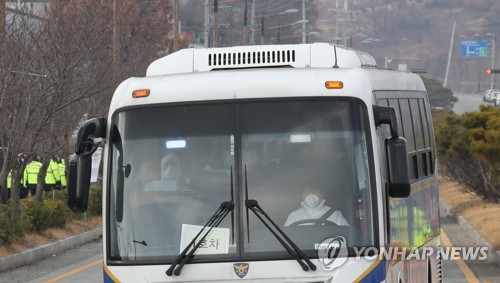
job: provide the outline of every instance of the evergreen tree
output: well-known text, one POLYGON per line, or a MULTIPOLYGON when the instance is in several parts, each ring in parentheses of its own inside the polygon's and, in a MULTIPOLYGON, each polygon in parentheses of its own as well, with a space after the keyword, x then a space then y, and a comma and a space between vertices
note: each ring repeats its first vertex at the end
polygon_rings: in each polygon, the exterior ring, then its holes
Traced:
POLYGON ((450 111, 434 111, 433 115, 436 137, 436 145, 440 163, 447 174, 454 178, 485 200, 496 202, 500 202, 500 109, 489 106, 481 106, 479 112, 470 112, 462 115, 458 115, 450 111))
POLYGON ((433 108, 444 109, 452 109, 453 105, 459 100, 454 96, 453 97, 453 93, 449 88, 443 87, 440 81, 422 76, 423 81, 427 90, 429 97, 429 102, 433 108))

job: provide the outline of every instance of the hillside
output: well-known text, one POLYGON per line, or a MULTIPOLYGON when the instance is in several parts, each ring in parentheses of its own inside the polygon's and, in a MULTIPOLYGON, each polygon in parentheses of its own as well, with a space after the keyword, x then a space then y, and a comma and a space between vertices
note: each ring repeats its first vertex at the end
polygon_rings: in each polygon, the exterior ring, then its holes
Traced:
MULTIPOLYGON (((490 87, 491 77, 486 75, 485 70, 491 66, 490 48, 487 57, 462 57, 460 53, 461 49, 461 42, 465 40, 487 40, 490 44, 495 39, 494 34, 500 35, 500 20, 497 15, 500 14, 500 1, 494 0, 419 0, 349 0, 349 9, 351 13, 349 17, 349 36, 352 47, 369 52, 375 56, 379 66, 384 67, 386 56, 388 68, 397 69, 399 64, 407 64, 409 69, 426 69, 426 75, 444 81, 452 32, 453 22, 456 22, 455 36, 448 80, 448 86, 457 92, 480 92, 490 87)), ((331 41, 335 33, 335 16, 341 18, 340 14, 331 10, 335 8, 336 1, 322 0, 318 8, 320 12, 320 18, 318 26, 322 31, 322 40, 331 41)), ((500 61, 496 55, 495 65, 500 67, 500 61)), ((344 0, 339 0, 339 7, 343 7, 344 0)))
MULTIPOLYGON (((255 44, 279 44, 298 43, 302 41, 302 24, 296 24, 303 19, 302 4, 306 6, 306 29, 308 42, 325 42, 344 43, 336 38, 345 34, 347 39, 346 45, 371 53, 377 61, 379 66, 398 70, 398 64, 407 64, 409 70, 419 69, 427 72, 427 76, 443 81, 445 76, 454 20, 456 25, 451 64, 449 69, 448 86, 454 91, 463 93, 482 92, 490 87, 491 79, 484 71, 491 66, 490 49, 487 57, 461 57, 461 42, 467 40, 486 40, 491 44, 495 34, 500 34, 500 0, 347 0, 349 14, 342 12, 346 0, 320 0, 294 1, 286 0, 264 1, 221 0, 219 15, 219 46, 229 46, 245 44, 243 34, 246 27, 250 33, 253 18, 255 44)), ((186 0, 181 3, 180 16, 183 31, 193 35, 200 44, 204 37, 204 7, 200 0, 186 0)), ((212 29, 211 25, 208 34, 210 46, 212 29)), ((208 9, 211 16, 213 8, 209 3, 208 9)), ((207 18, 207 24, 212 25, 212 18, 207 18)), ((495 64, 500 67, 500 60, 495 59, 495 64)))

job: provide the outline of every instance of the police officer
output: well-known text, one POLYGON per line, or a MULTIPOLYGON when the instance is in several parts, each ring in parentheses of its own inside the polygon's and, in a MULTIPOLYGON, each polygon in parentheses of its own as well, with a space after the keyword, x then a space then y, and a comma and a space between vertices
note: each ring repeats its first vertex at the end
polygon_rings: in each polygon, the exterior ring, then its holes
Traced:
POLYGON ((60 187, 61 183, 60 181, 59 166, 53 159, 51 159, 48 167, 46 173, 44 190, 47 192, 54 188, 60 187))
POLYGON ((11 195, 12 174, 12 170, 10 170, 10 172, 8 174, 6 182, 7 184, 6 183, 7 193, 7 199, 10 199, 11 195))
POLYGON ((58 165, 60 177, 61 186, 63 189, 66 188, 67 184, 66 169, 65 160, 64 158, 60 158, 59 157, 58 162, 59 160, 58 165))
MULTIPOLYGON (((10 170, 7 177, 6 182, 7 195, 7 199, 10 199, 11 197, 12 179, 12 170, 10 170)), ((25 187, 24 181, 24 177, 22 177, 20 181, 20 190, 19 192, 20 198, 26 198, 28 194, 27 190, 25 187)))
POLYGON ((28 192, 28 190, 33 197, 36 193, 37 179, 41 166, 42 168, 42 163, 40 162, 38 157, 35 157, 33 161, 32 161, 27 165, 26 166, 24 173, 24 181, 26 185, 27 190, 26 191, 26 196, 28 192))

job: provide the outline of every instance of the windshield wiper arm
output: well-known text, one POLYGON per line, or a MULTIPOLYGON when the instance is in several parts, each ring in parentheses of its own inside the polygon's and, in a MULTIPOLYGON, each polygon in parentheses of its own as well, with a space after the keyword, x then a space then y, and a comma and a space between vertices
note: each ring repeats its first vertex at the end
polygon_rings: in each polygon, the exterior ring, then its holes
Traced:
POLYGON ((260 206, 256 200, 251 199, 245 201, 245 205, 251 210, 275 237, 287 251, 290 255, 294 257, 301 266, 304 271, 308 271, 310 269, 314 271, 316 267, 310 260, 302 251, 279 227, 267 214, 260 206), (266 222, 268 221, 275 227, 276 231, 266 222), (262 214, 267 220, 267 221, 260 215, 262 214), (279 234, 275 232, 278 230, 279 234), (302 262, 305 261, 307 265, 302 262))
POLYGON ((147 243, 143 240, 144 241, 133 240, 134 243, 136 243, 140 244, 144 246, 147 246, 147 243))
MULTIPOLYGON (((294 257, 300 265, 304 271, 308 271, 310 268, 312 271, 316 270, 316 267, 297 245, 290 239, 268 215, 260 206, 257 200, 253 199, 248 199, 248 188, 246 172, 246 167, 245 169, 245 187, 246 193, 245 206, 251 210, 275 237, 277 239, 290 255, 294 257), (276 231, 266 222, 269 221, 274 227, 276 231), (262 218, 261 213, 267 220, 262 218), (278 230, 279 234, 275 232, 278 230), (307 265, 302 262, 305 261, 307 265)), ((248 218, 248 211, 247 216, 248 218)))
POLYGON ((210 233, 213 228, 218 226, 229 212, 233 211, 234 207, 234 201, 226 201, 222 202, 220 206, 211 218, 207 222, 203 227, 175 260, 166 272, 169 277, 172 273, 178 276, 186 263, 194 258, 194 254, 201 245, 205 239, 210 233), (200 240, 196 242, 197 239, 201 234, 202 236, 200 240), (209 227, 208 231, 204 232, 208 226, 209 227))

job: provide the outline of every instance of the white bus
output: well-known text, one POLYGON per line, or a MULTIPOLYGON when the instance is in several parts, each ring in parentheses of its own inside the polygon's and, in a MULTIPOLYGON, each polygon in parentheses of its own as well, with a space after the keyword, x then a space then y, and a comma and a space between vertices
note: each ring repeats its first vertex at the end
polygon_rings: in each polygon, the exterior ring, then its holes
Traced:
POLYGON ((104 144, 103 203, 104 282, 340 282, 441 282, 441 263, 439 255, 432 252, 440 245, 436 164, 433 132, 429 102, 422 80, 416 74, 377 69, 373 57, 365 53, 326 43, 297 45, 248 46, 207 49, 185 49, 157 60, 149 66, 146 77, 129 79, 120 84, 112 99, 108 117, 92 119, 82 126, 78 135, 75 158, 70 165, 68 204, 74 210, 85 211, 87 207, 91 155, 102 139, 104 144), (412 249, 425 252, 420 258, 411 253, 412 249), (387 253, 392 247, 404 250, 395 254, 387 253))

